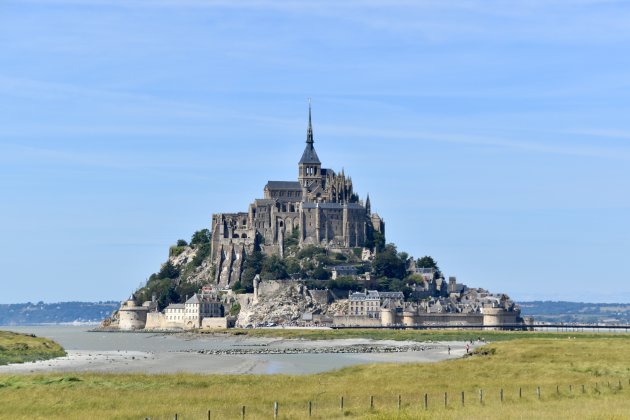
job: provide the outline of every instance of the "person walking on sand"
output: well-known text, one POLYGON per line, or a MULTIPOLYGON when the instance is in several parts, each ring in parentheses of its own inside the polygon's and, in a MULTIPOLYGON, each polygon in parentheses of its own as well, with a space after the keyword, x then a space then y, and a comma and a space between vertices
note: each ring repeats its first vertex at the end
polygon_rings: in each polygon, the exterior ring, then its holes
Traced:
POLYGON ((466 347, 466 354, 470 354, 469 353, 470 346, 467 342, 466 347))
POLYGON ((447 348, 448 348, 448 355, 452 354, 451 353, 451 348, 449 344, 447 348))

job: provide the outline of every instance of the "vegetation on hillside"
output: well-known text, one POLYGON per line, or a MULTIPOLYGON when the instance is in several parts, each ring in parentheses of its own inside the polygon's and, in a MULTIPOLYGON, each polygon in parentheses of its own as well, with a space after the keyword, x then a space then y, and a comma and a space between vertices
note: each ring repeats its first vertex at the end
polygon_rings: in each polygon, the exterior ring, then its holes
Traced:
POLYGON ((201 285, 198 281, 191 280, 204 263, 208 264, 211 250, 211 232, 207 229, 203 229, 194 233, 189 243, 182 239, 178 240, 176 244, 169 249, 169 259, 163 264, 158 272, 151 275, 145 284, 135 292, 133 296, 136 303, 140 304, 151 299, 155 296, 160 310, 172 303, 182 302, 185 298, 197 292, 201 285), (182 266, 177 266, 172 263, 170 258, 179 256, 187 250, 194 250, 194 255, 190 261, 182 266))
POLYGON ((41 360, 45 360, 66 355, 65 350, 58 344, 50 339, 37 337, 33 335, 22 334, 8 331, 0 331, 0 365, 12 363, 21 363, 41 360))
MULTIPOLYGON (((312 288, 327 288, 343 294, 368 287, 384 291, 401 291, 408 296, 411 291, 409 285, 422 283, 424 279, 419 275, 407 272, 413 260, 406 252, 399 252, 394 244, 386 244, 384 236, 378 232, 371 233, 365 245, 375 251, 376 255, 371 263, 361 261, 361 248, 349 249, 344 252, 331 252, 325 248, 312 245, 299 247, 299 230, 295 228, 284 237, 284 259, 277 255, 266 255, 261 248, 264 243, 263 238, 257 237, 254 250, 243 262, 241 280, 231 286, 238 293, 253 292, 253 280, 257 274, 264 280, 302 279, 312 288), (350 277, 341 277, 331 281, 333 267, 340 265, 354 266, 359 274, 370 272, 371 278, 370 282, 358 281, 350 277)), ((197 291, 204 284, 212 281, 215 273, 210 261, 211 249, 211 232, 206 228, 193 233, 190 242, 180 239, 169 250, 169 260, 163 264, 158 272, 151 275, 145 284, 134 293, 134 299, 139 304, 156 297, 160 310, 172 303, 180 302, 197 291), (179 261, 177 266, 171 261, 179 261)), ((426 255, 415 262, 418 267, 435 268, 437 277, 441 275, 436 260, 426 255)))
POLYGON ((578 334, 573 338, 548 334, 543 338, 530 338, 489 344, 471 357, 435 363, 417 364, 383 364, 361 365, 315 375, 209 375, 187 374, 161 375, 130 374, 120 375, 88 373, 0 376, 0 398, 3 416, 14 418, 173 418, 176 413, 182 418, 206 418, 209 409, 213 418, 240 418, 242 406, 246 406, 246 418, 273 418, 273 402, 278 402, 279 418, 305 418, 311 400, 312 418, 356 418, 450 419, 459 418, 626 418, 630 408, 630 369, 627 362, 627 350, 630 340, 627 335, 603 335, 588 337, 578 334), (121 393, 131 393, 134 398, 120 398, 121 393), (344 408, 340 409, 340 398, 344 396, 344 408), (465 394, 465 404, 461 403, 461 392, 465 394), (426 393, 428 408, 423 407, 426 393))

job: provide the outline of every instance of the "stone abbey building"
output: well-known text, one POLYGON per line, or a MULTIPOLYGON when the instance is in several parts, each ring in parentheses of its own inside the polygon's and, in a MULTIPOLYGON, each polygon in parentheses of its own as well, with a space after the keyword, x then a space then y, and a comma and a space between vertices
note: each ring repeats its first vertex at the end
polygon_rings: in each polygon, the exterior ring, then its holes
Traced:
POLYGON ((310 105, 305 149, 298 163, 298 181, 268 181, 264 188, 264 197, 251 203, 247 212, 214 214, 212 218, 212 260, 216 268, 215 280, 221 287, 230 286, 240 279, 244 259, 258 245, 264 253, 284 256, 283 244, 286 237, 297 232, 300 247, 307 245, 317 245, 333 250, 340 250, 363 246, 375 231, 384 234, 384 221, 375 213, 371 213, 369 195, 364 203, 353 190, 352 180, 344 174, 343 170, 338 174, 331 169, 323 168, 314 147, 310 105))

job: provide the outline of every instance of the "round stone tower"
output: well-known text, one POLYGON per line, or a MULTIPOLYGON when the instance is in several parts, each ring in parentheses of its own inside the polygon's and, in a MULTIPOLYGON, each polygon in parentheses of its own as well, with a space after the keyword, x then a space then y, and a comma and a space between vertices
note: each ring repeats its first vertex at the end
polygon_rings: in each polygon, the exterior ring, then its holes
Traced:
POLYGON ((390 326, 395 324, 395 317, 394 310, 390 308, 381 308, 381 322, 382 326, 390 326))

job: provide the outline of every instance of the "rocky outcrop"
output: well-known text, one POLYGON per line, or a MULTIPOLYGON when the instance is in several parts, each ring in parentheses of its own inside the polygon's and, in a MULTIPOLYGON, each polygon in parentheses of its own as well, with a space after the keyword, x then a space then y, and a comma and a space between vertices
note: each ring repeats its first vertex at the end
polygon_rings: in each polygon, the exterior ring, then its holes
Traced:
POLYGON ((242 327, 264 323, 284 324, 301 321, 304 313, 314 313, 332 316, 340 305, 337 303, 329 305, 327 300, 322 298, 322 292, 313 293, 301 282, 285 280, 272 280, 259 282, 255 293, 247 295, 245 299, 240 299, 241 309, 237 321, 237 325, 242 327))

